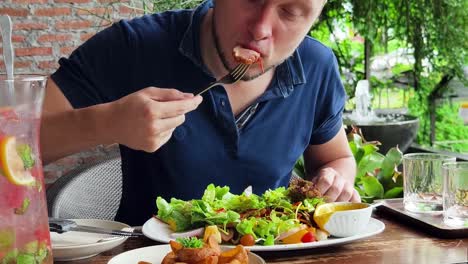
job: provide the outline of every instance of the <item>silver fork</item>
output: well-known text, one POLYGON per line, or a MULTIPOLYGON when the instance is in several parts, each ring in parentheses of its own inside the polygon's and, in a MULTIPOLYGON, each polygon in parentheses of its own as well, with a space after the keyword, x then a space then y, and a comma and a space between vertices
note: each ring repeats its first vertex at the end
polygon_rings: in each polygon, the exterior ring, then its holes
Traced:
POLYGON ((89 226, 79 225, 74 221, 66 219, 53 218, 49 218, 49 230, 52 232, 62 233, 70 231, 82 232, 93 233, 105 234, 117 236, 132 237, 136 237, 143 236, 143 234, 138 232, 125 231, 121 230, 117 230, 95 227, 89 226))
POLYGON ((244 64, 240 63, 242 64, 237 65, 233 70, 226 75, 220 79, 208 85, 208 87, 201 89, 194 94, 196 95, 200 95, 219 84, 231 84, 235 83, 241 79, 245 74, 250 67, 252 65, 248 64, 244 64))

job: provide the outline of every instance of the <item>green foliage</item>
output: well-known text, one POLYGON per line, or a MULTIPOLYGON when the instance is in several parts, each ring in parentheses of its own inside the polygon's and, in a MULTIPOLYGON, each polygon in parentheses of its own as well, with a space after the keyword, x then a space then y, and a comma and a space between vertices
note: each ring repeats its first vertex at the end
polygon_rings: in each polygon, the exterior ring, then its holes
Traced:
POLYGON ((453 103, 447 102, 443 104, 436 108, 436 134, 435 143, 438 148, 450 151, 462 153, 468 153, 468 126, 464 125, 463 121, 458 114, 459 105, 453 103))
POLYGON ((413 55, 415 59, 414 68, 416 75, 416 90, 418 90, 417 83, 426 71, 421 64, 426 58, 433 68, 433 71, 443 73, 452 73, 462 77, 462 68, 466 59, 468 30, 466 22, 468 18, 468 2, 464 0, 447 0, 443 1, 409 0, 396 1, 386 0, 379 1, 365 0, 352 0, 354 24, 359 34, 374 42, 387 43, 389 39, 398 39, 404 42, 406 46, 413 49, 413 55))
MULTIPOLYGON (((450 100, 445 100, 441 99, 436 101, 435 114, 435 148, 462 153, 468 152, 468 127, 464 125, 462 120, 458 113, 459 105, 455 103, 451 103, 450 100)), ((430 103, 429 95, 433 92, 434 88, 440 79, 439 75, 434 74, 426 78, 422 79, 420 91, 411 99, 408 105, 410 113, 415 116, 418 116, 420 121, 418 134, 417 137, 417 142, 422 145, 429 146, 431 145, 430 131, 431 131, 430 118, 430 103)))
POLYGON ((147 0, 133 0, 131 6, 134 7, 139 6, 143 10, 145 14, 152 13, 161 12, 169 10, 178 9, 185 9, 192 8, 200 4, 204 0, 147 0))
POLYGON ((356 161, 357 167, 357 172, 355 182, 355 188, 359 193, 363 201, 371 203, 376 199, 391 198, 401 197, 403 193, 403 183, 401 174, 398 170, 398 166, 402 163, 402 152, 396 147, 391 149, 384 155, 378 152, 380 143, 378 142, 368 142, 364 140, 359 130, 353 129, 348 135, 348 142, 356 161))
MULTIPOLYGON (((440 91, 435 91, 442 76, 457 76, 466 83, 463 74, 463 66, 467 63, 468 37, 468 0, 442 0, 438 1, 416 0, 404 0, 400 1, 384 0, 379 1, 365 0, 329 0, 325 7, 321 18, 312 31, 311 35, 328 45, 334 50, 339 62, 348 95, 353 98, 356 81, 363 78, 364 43, 361 39, 365 39, 371 43, 371 54, 377 54, 388 53, 404 47, 412 55, 415 62, 411 65, 396 65, 391 72, 396 76, 404 72, 412 71, 413 80, 408 89, 416 91, 408 103, 410 114, 420 117, 420 127, 417 138, 417 142, 422 145, 431 145, 430 138, 430 98, 436 98, 434 91, 440 97, 446 89, 446 84, 442 85, 440 91), (346 39, 336 38, 337 32, 344 32, 348 35, 346 39), (354 46, 348 42, 355 43, 358 47, 354 46)), ((461 152, 466 152, 466 144, 460 141, 467 140, 466 129, 458 120, 456 107, 446 107, 437 105, 436 120, 436 141, 451 142, 446 144, 436 143, 435 147, 461 152)), ((378 89, 391 89, 393 80, 372 79, 371 87, 378 89)), ((347 102, 347 108, 352 107, 352 103, 347 102)))

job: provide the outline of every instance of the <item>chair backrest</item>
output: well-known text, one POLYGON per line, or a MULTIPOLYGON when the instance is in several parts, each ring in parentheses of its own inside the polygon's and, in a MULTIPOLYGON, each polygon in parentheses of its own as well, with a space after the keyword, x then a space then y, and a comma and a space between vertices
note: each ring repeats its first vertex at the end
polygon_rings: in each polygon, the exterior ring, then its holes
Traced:
POLYGON ((122 176, 120 155, 117 153, 97 162, 81 166, 66 174, 61 177, 47 189, 47 199, 49 216, 58 218, 95 219, 113 220, 119 207, 122 193, 122 176))

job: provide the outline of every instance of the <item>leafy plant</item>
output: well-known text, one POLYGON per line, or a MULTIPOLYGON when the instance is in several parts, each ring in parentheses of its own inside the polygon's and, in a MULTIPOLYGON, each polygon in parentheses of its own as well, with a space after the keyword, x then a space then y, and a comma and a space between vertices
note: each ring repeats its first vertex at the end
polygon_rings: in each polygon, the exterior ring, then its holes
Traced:
MULTIPOLYGON (((359 130, 354 126, 348 136, 348 142, 357 164, 357 172, 355 182, 355 188, 360 194, 362 201, 371 203, 376 199, 385 199, 402 197, 403 191, 403 180, 401 176, 401 172, 397 170, 402 161, 402 152, 396 147, 392 148, 384 155, 378 152, 380 143, 376 141, 366 141, 359 130)), ((305 177, 305 167, 302 155, 295 165, 294 170, 295 174, 303 178, 305 177)))
POLYGON ((397 146, 391 149, 384 155, 378 152, 380 143, 376 141, 366 141, 359 130, 353 127, 352 131, 348 135, 348 141, 357 165, 357 172, 355 182, 355 188, 359 193, 363 201, 367 202, 371 202, 376 199, 385 199, 401 197, 403 193, 403 181, 398 168, 402 161, 402 153, 397 146))

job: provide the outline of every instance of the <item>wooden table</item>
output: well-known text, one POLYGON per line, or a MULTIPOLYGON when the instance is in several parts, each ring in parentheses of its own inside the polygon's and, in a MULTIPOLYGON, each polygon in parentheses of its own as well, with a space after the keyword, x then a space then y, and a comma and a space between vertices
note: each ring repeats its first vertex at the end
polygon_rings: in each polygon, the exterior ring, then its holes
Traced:
MULTIPOLYGON (((385 223, 386 228, 384 232, 375 236, 340 246, 322 248, 306 250, 288 251, 279 252, 257 253, 265 259, 267 263, 295 264, 310 263, 335 263, 339 264, 352 263, 366 264, 391 263, 413 263, 417 264, 422 263, 426 264, 433 263, 464 263, 468 262, 468 238, 458 239, 440 239, 432 237, 422 232, 393 221, 377 216, 373 216, 385 223)), ((130 238, 122 245, 95 257, 80 261, 62 262, 54 262, 56 263, 79 264, 87 263, 102 264, 107 263, 112 257, 129 250, 147 246, 157 245, 158 243, 146 238, 130 238)))

